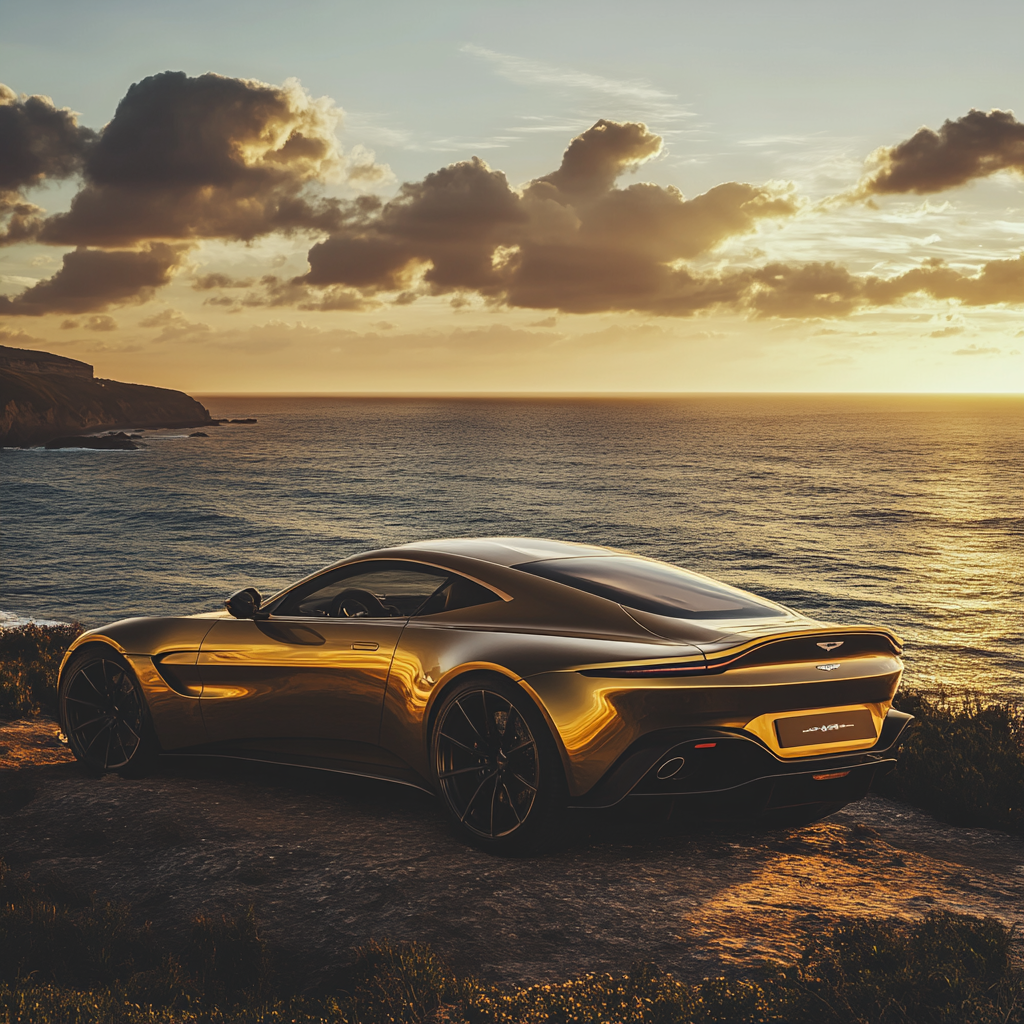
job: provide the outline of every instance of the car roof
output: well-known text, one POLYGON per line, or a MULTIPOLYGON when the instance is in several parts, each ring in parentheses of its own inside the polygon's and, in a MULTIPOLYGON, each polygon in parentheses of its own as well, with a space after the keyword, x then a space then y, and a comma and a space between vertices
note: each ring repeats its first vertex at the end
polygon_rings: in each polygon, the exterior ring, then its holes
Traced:
POLYGON ((484 538, 455 538, 413 542, 390 549, 389 552, 452 554, 505 566, 512 566, 547 559, 627 553, 609 547, 535 538, 513 537, 488 537, 484 538))

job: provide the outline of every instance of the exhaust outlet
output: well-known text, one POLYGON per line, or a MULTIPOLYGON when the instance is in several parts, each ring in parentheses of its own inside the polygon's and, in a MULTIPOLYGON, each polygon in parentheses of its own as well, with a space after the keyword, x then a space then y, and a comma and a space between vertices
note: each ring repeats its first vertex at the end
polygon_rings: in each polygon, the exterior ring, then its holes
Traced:
POLYGON ((665 761, 657 770, 656 775, 659 780, 666 780, 671 778, 678 774, 685 765, 685 759, 682 757, 674 757, 665 761))

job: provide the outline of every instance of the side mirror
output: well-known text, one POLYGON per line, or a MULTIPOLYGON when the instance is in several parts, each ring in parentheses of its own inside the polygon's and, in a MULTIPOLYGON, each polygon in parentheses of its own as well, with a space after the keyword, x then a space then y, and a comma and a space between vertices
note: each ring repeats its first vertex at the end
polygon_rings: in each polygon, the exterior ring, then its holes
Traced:
POLYGON ((225 602, 225 607, 232 616, 239 619, 254 619, 262 604, 262 596, 258 590, 250 587, 236 592, 229 596, 225 602))

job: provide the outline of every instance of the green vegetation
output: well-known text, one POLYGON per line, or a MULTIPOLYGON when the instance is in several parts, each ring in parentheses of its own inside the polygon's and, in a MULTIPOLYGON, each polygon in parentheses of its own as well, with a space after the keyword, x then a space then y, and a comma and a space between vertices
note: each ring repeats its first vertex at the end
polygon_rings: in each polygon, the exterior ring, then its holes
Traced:
POLYGON ((896 769, 876 785, 878 792, 923 808, 942 820, 958 825, 995 828, 1016 834, 1024 834, 1024 705, 991 701, 976 692, 925 694, 908 688, 899 694, 894 706, 917 717, 902 748, 896 769))
POLYGON ((913 924, 897 920, 840 922, 824 935, 807 938, 802 961, 754 980, 711 979, 689 985, 652 965, 639 965, 624 975, 588 975, 560 984, 520 987, 491 985, 456 975, 428 946, 371 942, 356 951, 350 963, 335 974, 331 993, 314 997, 295 995, 306 979, 279 974, 251 909, 234 918, 199 916, 177 950, 162 949, 148 925, 136 925, 129 906, 97 905, 62 879, 17 877, 0 862, 0 1022, 7 1024, 344 1024, 686 1024, 782 1022, 789 1024, 955 1024, 1024 1023, 1024 972, 1012 964, 1012 934, 997 921, 937 913, 913 924))
POLYGON ((55 713, 57 672, 64 654, 71 643, 83 630, 78 624, 65 624, 54 626, 29 625, 0 630, 0 720, 10 720, 41 711, 55 713))

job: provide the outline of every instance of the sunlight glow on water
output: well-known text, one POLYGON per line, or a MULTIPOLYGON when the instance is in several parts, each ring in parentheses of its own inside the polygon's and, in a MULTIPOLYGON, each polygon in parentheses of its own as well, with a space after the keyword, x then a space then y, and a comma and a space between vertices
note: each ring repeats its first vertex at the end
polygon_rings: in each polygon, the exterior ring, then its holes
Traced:
POLYGON ((1018 398, 747 395, 636 399, 384 399, 204 398, 214 416, 258 416, 259 425, 209 428, 209 439, 156 438, 140 452, 3 451, 3 575, 0 608, 12 615, 99 623, 129 615, 191 612, 218 606, 228 592, 251 583, 268 593, 328 562, 369 548, 436 536, 531 535, 614 545, 690 567, 832 622, 889 625, 907 641, 907 681, 926 686, 971 684, 1008 694, 1021 690, 1024 401, 1018 398))

